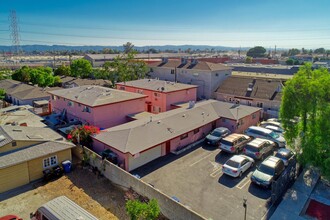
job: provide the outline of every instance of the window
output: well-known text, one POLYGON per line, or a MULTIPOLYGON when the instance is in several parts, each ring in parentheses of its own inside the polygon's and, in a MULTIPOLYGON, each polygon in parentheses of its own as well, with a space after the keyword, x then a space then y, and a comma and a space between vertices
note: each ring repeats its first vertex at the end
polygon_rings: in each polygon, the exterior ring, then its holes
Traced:
POLYGON ((229 98, 229 102, 232 102, 232 98, 229 98))
POLYGON ((58 97, 58 100, 62 99, 60 98, 62 97, 58 97))
POLYGON ((66 101, 66 98, 65 98, 62 100, 66 101))
POLYGON ((68 101, 68 106, 74 107, 74 103, 72 101, 68 101))
POLYGON ((48 158, 45 158, 43 161, 43 167, 46 168, 51 167, 55 165, 57 165, 57 156, 52 156, 48 158))
POLYGON ((220 75, 217 73, 214 75, 218 77, 220 75))
POLYGON ((91 111, 90 107, 86 106, 84 106, 83 111, 84 112, 92 113, 91 112, 91 111))
POLYGON ((172 69, 171 72, 171 74, 175 74, 175 70, 172 69))
POLYGON ((78 103, 78 106, 81 107, 81 105, 82 104, 78 103))
POLYGON ((155 113, 161 112, 161 108, 157 106, 153 106, 153 112, 157 112, 155 113))
POLYGON ((180 138, 182 140, 188 137, 188 133, 181 135, 180 138))
POLYGON ((12 147, 16 147, 17 145, 16 141, 13 141, 12 143, 12 147))
POLYGON ((160 97, 160 94, 158 93, 154 93, 155 98, 156 97, 160 97))
POLYGON ((125 87, 124 86, 120 86, 119 90, 120 89, 121 90, 125 90, 125 87))
POLYGON ((139 89, 137 89, 136 92, 140 94, 143 94, 143 90, 139 89))
POLYGON ((194 130, 194 134, 200 133, 199 132, 199 128, 198 128, 194 130))
POLYGON ((252 119, 255 119, 256 117, 256 113, 253 113, 252 115, 252 119))
POLYGON ((262 102, 258 103, 260 102, 257 102, 257 107, 263 108, 263 103, 262 102))

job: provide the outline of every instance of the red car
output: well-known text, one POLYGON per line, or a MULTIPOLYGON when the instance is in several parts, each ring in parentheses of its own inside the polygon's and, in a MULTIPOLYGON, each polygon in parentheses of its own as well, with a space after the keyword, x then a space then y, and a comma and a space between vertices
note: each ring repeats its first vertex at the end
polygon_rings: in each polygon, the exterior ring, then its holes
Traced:
POLYGON ((0 217, 0 220, 23 220, 23 219, 15 215, 5 215, 7 216, 0 217))

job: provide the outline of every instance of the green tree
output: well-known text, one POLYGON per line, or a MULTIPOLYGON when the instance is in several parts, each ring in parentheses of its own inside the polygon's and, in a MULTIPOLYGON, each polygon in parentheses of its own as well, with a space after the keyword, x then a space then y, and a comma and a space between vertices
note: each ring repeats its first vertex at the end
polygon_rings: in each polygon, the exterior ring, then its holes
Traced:
POLYGON ((330 113, 330 75, 327 69, 321 68, 313 70, 310 62, 301 67, 294 77, 286 82, 283 92, 280 112, 280 116, 283 122, 284 129, 286 130, 285 135, 288 145, 295 149, 299 153, 298 158, 302 164, 311 164, 320 168, 325 176, 330 177, 330 120, 329 121, 330 113))
POLYGON ((125 53, 127 54, 133 51, 134 45, 130 42, 125 43, 127 44, 123 44, 124 52, 125 53))
POLYGON ((327 58, 330 54, 330 50, 326 50, 326 52, 327 58))
POLYGON ((294 63, 294 65, 300 65, 300 62, 297 60, 295 60, 294 63))
POLYGON ((27 83, 30 82, 30 68, 26 66, 23 66, 23 67, 15 71, 12 75, 12 79, 23 82, 27 83))
POLYGON ((143 219, 144 220, 152 220, 157 219, 160 213, 160 209, 157 200, 153 199, 148 202, 149 203, 144 203, 137 200, 130 200, 126 202, 126 210, 129 215, 131 220, 143 219))
POLYGON ((289 49, 288 54, 288 56, 294 56, 298 54, 300 54, 300 50, 296 48, 291 48, 293 49, 289 49))
POLYGON ((56 81, 58 83, 60 79, 55 77, 53 74, 52 69, 49 67, 44 67, 32 68, 25 66, 24 66, 18 70, 16 70, 12 76, 12 79, 27 83, 31 82, 32 84, 37 85, 43 87, 50 86, 54 86, 56 81))
POLYGON ((246 63, 252 63, 252 59, 253 61, 252 57, 247 56, 245 62, 246 63))
POLYGON ((248 56, 255 58, 265 57, 266 55, 266 50, 265 48, 260 46, 255 46, 257 47, 250 48, 247 53, 247 57, 248 56))
POLYGON ((295 61, 296 60, 294 60, 290 58, 287 60, 286 59, 286 64, 289 65, 293 65, 295 61))
POLYGON ((7 92, 3 89, 0 89, 0 100, 4 100, 6 93, 7 92))
POLYGON ((91 64, 88 60, 82 59, 75 59, 77 60, 73 60, 70 66, 71 70, 71 76, 84 78, 88 78, 92 72, 93 69, 91 64))
POLYGON ((137 54, 133 51, 126 54, 124 54, 116 57, 112 62, 105 65, 108 70, 109 75, 109 79, 113 82, 112 83, 118 82, 122 82, 144 78, 147 72, 148 72, 148 68, 145 62, 140 60, 135 60, 135 54, 137 54))
POLYGON ((12 71, 8 69, 1 69, 0 72, 0 80, 7 79, 11 78, 12 71))
POLYGON ((318 48, 314 50, 314 53, 319 54, 325 54, 326 52, 327 51, 323 48, 318 48))
POLYGON ((59 66, 54 72, 54 75, 59 76, 70 76, 71 74, 71 70, 70 66, 63 65, 59 66))
POLYGON ((301 51, 302 53, 303 54, 307 54, 309 52, 304 48, 303 47, 301 51))

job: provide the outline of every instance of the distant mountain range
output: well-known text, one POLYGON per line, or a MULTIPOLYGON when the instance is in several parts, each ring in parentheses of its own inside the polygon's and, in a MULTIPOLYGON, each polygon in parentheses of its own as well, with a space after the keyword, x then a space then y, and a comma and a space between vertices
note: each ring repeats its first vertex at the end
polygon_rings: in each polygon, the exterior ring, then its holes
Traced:
MULTIPOLYGON (((22 50, 28 53, 35 51, 41 52, 52 51, 82 51, 84 52, 93 50, 96 51, 101 51, 105 48, 114 49, 121 51, 123 51, 123 46, 77 46, 55 45, 21 45, 22 50)), ((134 49, 141 51, 146 51, 152 48, 156 50, 164 51, 167 50, 183 51, 188 49, 195 50, 211 50, 213 49, 217 51, 221 50, 222 51, 237 51, 241 48, 237 47, 216 46, 202 45, 165 45, 161 46, 135 46, 134 49)), ((0 52, 12 52, 12 46, 0 46, 0 52)), ((248 47, 242 47, 241 50, 248 50, 248 47)))

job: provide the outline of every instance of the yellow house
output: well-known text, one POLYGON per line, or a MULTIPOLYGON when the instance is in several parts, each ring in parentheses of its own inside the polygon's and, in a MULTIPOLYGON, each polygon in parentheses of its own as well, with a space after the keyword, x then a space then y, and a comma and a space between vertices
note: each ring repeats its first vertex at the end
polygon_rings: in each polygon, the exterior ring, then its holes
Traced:
POLYGON ((50 168, 59 164, 65 160, 72 160, 71 149, 75 146, 71 143, 53 142, 46 142, 44 143, 25 148, 9 154, 0 157, 0 193, 4 192, 11 189, 27 184, 32 181, 42 178, 43 174, 43 170, 50 168))
POLYGON ((0 158, 2 153, 14 151, 22 148, 49 141, 65 141, 65 138, 64 138, 56 132, 51 129, 47 127, 32 127, 20 126, 2 125, 0 128, 0 158))
POLYGON ((60 164, 65 160, 72 160, 71 150, 75 145, 67 141, 58 134, 49 128, 32 128, 16 126, 0 126, 0 193, 4 192, 29 183, 30 182, 39 179, 43 177, 43 170, 48 169, 60 164))

